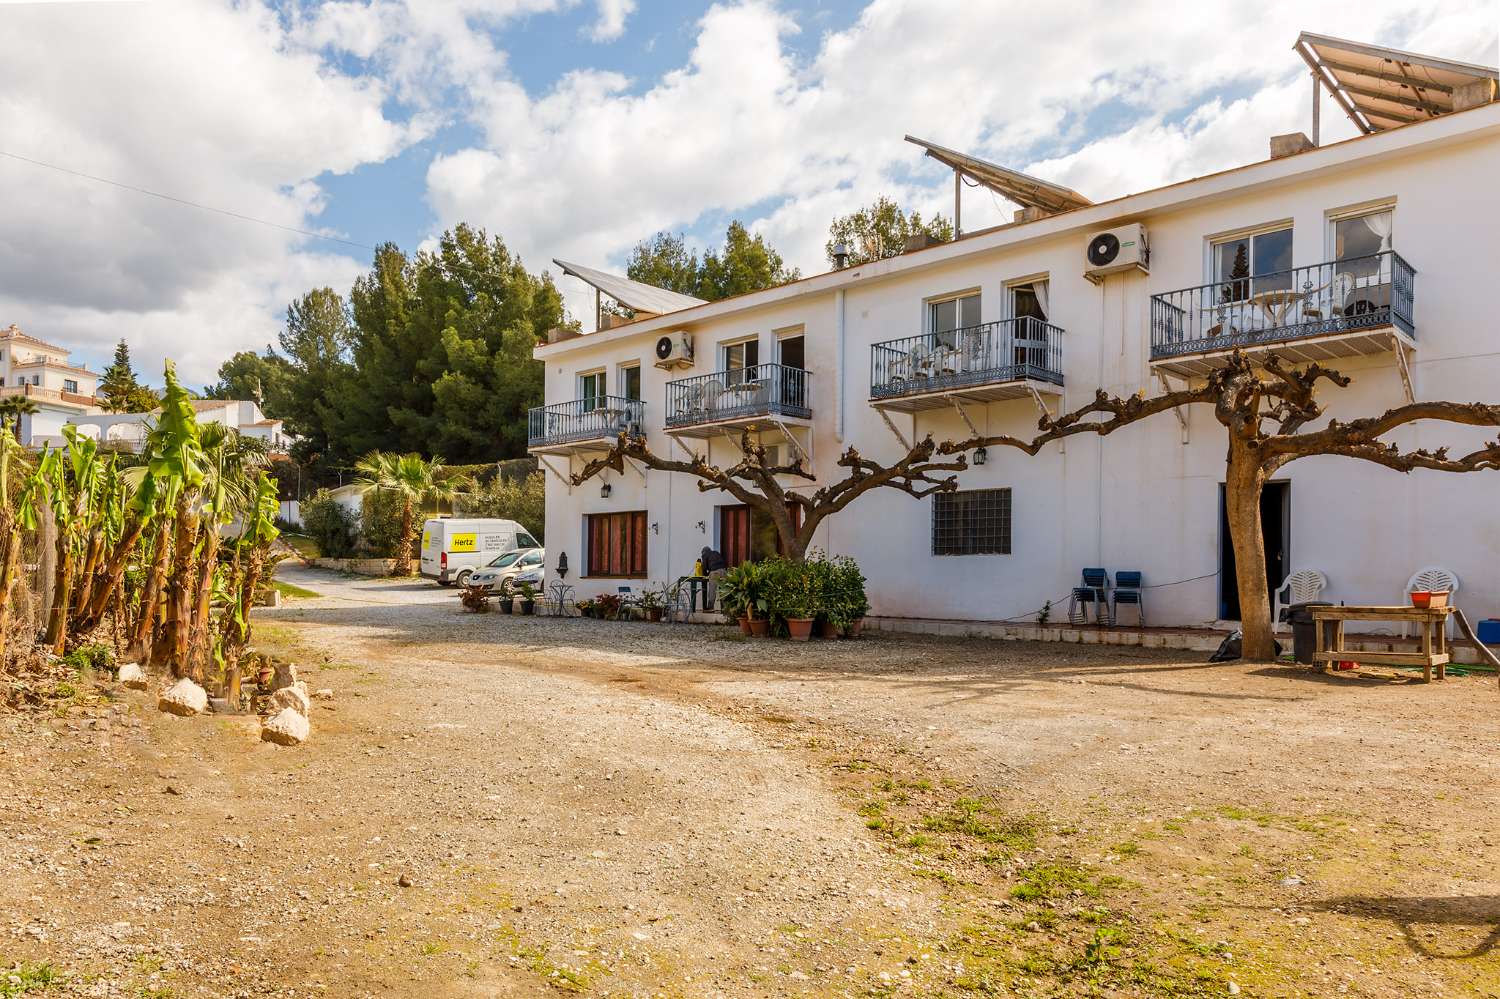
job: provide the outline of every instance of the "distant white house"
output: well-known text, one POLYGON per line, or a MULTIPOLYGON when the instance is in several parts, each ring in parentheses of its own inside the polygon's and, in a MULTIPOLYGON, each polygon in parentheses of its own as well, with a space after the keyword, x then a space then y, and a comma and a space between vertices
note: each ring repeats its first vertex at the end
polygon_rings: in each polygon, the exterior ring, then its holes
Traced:
POLYGON ((96 394, 99 374, 70 363, 70 353, 67 349, 44 341, 24 332, 14 323, 0 332, 0 398, 21 396, 29 399, 37 406, 37 412, 22 417, 19 428, 21 443, 29 445, 60 437, 62 426, 80 416, 99 411, 96 394))
MULTIPOLYGON (((285 453, 292 442, 280 419, 268 419, 254 400, 194 400, 192 404, 199 423, 219 423, 235 429, 245 436, 265 441, 272 453, 285 453)), ((160 409, 145 413, 103 413, 96 409, 91 415, 74 417, 67 422, 79 428, 80 432, 104 442, 120 442, 139 448, 150 428, 160 416, 160 409)))

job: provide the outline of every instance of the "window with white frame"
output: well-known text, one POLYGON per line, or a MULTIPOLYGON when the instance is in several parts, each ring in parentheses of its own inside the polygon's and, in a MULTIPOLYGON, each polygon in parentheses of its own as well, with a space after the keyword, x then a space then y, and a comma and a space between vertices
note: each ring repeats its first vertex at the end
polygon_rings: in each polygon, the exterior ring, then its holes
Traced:
POLYGON ((1211 248, 1213 273, 1212 280, 1220 284, 1216 297, 1223 302, 1242 301, 1264 291, 1291 289, 1292 284, 1293 228, 1289 224, 1214 241, 1211 248))
POLYGON ((721 345, 721 371, 727 375, 725 382, 729 385, 741 384, 747 377, 754 378, 754 370, 759 364, 759 339, 746 339, 721 345), (752 372, 747 375, 747 370, 752 372))
POLYGON ((948 555, 1011 554, 1012 499, 1009 487, 938 493, 934 495, 932 522, 932 555, 948 555))
POLYGON ((635 401, 641 401, 641 368, 639 363, 632 363, 621 366, 619 373, 619 391, 624 398, 635 401))
POLYGON ((954 330, 980 325, 980 292, 972 291, 927 301, 927 332, 934 335, 936 341, 946 346, 953 346, 955 341, 954 330))
POLYGON ((1336 272, 1350 274, 1356 278, 1366 278, 1390 269, 1381 255, 1392 249, 1393 225, 1393 212, 1388 208, 1333 219, 1334 258, 1337 263, 1336 272))
POLYGON ((606 376, 603 370, 581 373, 579 379, 579 396, 582 401, 582 408, 583 412, 589 412, 604 405, 606 393, 606 376))
POLYGON ((76 394, 79 392, 77 379, 65 379, 63 383, 63 391, 76 394))

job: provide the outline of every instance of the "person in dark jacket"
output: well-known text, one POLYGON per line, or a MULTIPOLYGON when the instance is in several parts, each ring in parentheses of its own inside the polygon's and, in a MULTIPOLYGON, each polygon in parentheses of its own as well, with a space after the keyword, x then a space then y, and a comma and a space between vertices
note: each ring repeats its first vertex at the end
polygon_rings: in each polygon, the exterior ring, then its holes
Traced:
POLYGON ((717 587, 727 568, 727 563, 723 555, 718 551, 709 546, 705 546, 701 551, 700 558, 703 573, 707 578, 705 589, 705 610, 711 610, 717 608, 717 587))

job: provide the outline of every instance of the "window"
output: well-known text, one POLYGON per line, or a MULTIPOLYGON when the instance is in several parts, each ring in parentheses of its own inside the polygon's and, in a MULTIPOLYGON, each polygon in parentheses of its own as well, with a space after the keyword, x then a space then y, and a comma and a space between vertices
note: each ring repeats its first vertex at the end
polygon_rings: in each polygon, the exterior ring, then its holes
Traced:
POLYGON ((525 555, 516 563, 520 567, 531 567, 543 564, 543 556, 541 552, 534 552, 525 555))
POLYGON ((1292 227, 1281 228, 1220 241, 1212 244, 1213 280, 1222 283, 1217 296, 1220 302, 1244 301, 1251 295, 1265 291, 1290 289, 1292 285, 1292 227))
POLYGON ((63 390, 72 393, 78 393, 78 382, 73 379, 65 379, 63 383, 63 390))
POLYGON ((585 515, 588 564, 587 577, 645 577, 647 573, 647 528, 645 511, 585 515))
POLYGON ((950 347, 955 346, 954 330, 980 325, 980 294, 976 292, 944 299, 928 301, 927 333, 934 334, 937 342, 950 347))
POLYGON ((1368 278, 1382 271, 1383 258, 1376 255, 1392 249, 1393 214, 1389 209, 1362 215, 1337 219, 1334 224, 1335 259, 1338 263, 1337 272, 1350 274, 1356 278, 1368 278))
POLYGON ((935 555, 1011 554, 1011 489, 999 488, 935 494, 933 508, 932 551, 935 555))
POLYGON ((747 376, 746 370, 756 368, 759 363, 758 349, 759 345, 758 340, 747 340, 723 345, 721 349, 722 361, 722 371, 728 375, 724 380, 726 385, 735 385, 743 383, 747 377, 754 378, 754 372, 747 376))
POLYGON ((518 532, 516 536, 517 547, 523 549, 542 547, 534 538, 528 534, 523 532, 518 532))
POLYGON ((631 364, 620 369, 620 391, 627 400, 641 401, 641 369, 639 364, 631 364))
POLYGON ((580 397, 582 401, 582 411, 590 412, 603 405, 606 391, 605 371, 598 371, 580 375, 580 397))

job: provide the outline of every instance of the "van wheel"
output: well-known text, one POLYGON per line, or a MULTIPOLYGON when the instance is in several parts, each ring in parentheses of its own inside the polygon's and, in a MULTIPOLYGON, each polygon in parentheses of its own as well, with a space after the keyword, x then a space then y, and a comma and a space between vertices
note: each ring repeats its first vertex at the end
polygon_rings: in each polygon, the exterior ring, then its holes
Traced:
POLYGON ((467 586, 471 574, 471 570, 463 570, 456 576, 456 583, 461 587, 467 586))

